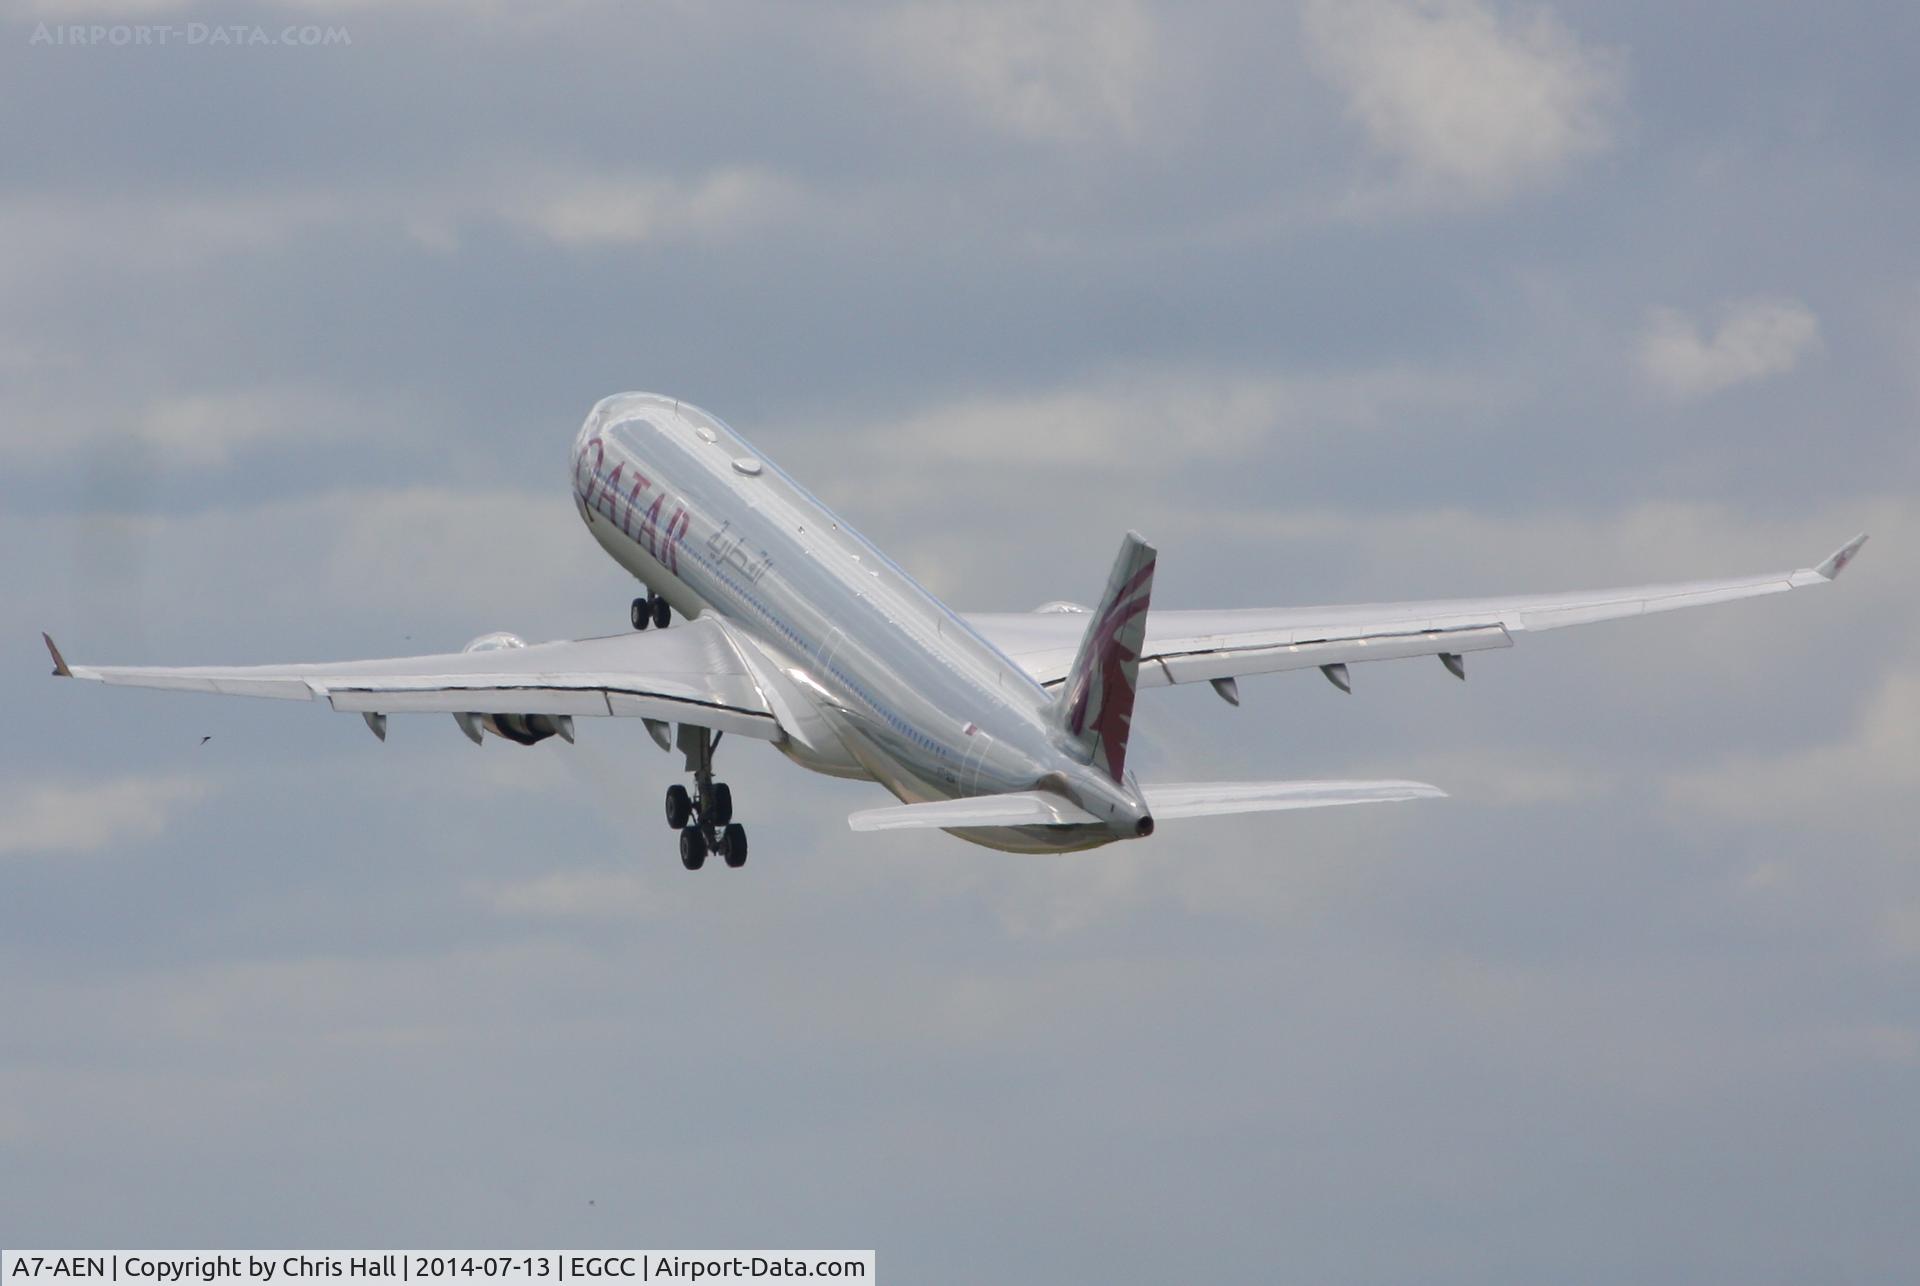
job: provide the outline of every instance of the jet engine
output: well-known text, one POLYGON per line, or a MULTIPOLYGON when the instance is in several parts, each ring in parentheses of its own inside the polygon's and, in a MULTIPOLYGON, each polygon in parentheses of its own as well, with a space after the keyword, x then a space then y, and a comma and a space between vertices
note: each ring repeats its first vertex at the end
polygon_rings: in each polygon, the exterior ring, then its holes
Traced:
MULTIPOLYGON (((484 713, 461 713, 453 716, 464 734, 477 745, 482 744, 483 734, 488 732, 521 745, 532 745, 557 734, 570 744, 575 740, 572 716, 565 715, 484 713)), ((496 631, 476 637, 462 649, 464 654, 526 647, 525 640, 507 631, 496 631)))

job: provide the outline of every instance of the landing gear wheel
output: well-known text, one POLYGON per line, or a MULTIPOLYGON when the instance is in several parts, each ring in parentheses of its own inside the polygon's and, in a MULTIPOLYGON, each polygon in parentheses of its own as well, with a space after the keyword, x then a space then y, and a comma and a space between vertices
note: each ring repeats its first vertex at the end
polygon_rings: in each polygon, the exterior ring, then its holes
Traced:
POLYGON ((645 598, 635 598, 632 602, 630 609, 630 620, 633 630, 645 630, 651 622, 650 600, 645 598))
POLYGON ((670 623, 672 614, 670 604, 663 596, 654 595, 651 602, 651 617, 652 623, 656 628, 665 629, 670 623))
POLYGON ((666 789, 665 808, 667 822, 670 828, 685 831, 692 812, 692 803, 688 791, 683 785, 675 784, 666 789))
POLYGON ((744 827, 736 822, 726 826, 720 835, 718 849, 728 867, 736 869, 744 865, 747 855, 747 839, 744 827))
POLYGON ((699 829, 691 827, 680 831, 680 855, 684 867, 689 870, 699 870, 704 864, 708 851, 705 838, 699 829))
POLYGON ((708 795, 703 802, 702 813, 702 821, 716 827, 724 827, 731 822, 733 813, 730 789, 726 783, 714 782, 708 795))

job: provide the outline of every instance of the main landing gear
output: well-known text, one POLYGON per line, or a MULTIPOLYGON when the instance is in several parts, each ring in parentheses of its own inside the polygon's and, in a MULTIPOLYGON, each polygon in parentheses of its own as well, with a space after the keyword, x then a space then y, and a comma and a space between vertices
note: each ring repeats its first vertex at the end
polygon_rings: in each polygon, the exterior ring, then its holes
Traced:
POLYGON ((677 728, 677 744, 686 756, 686 768, 695 775, 695 792, 677 783, 666 790, 665 809, 668 825, 679 832, 680 856, 685 869, 700 870, 710 852, 718 853, 730 868, 743 867, 747 854, 746 828, 732 820, 733 807, 729 785, 713 780, 712 759, 722 734, 684 724, 677 728))
POLYGON ((630 608, 630 622, 634 630, 645 630, 650 626, 665 629, 671 622, 672 614, 670 605, 664 597, 650 592, 646 596, 633 599, 630 608))

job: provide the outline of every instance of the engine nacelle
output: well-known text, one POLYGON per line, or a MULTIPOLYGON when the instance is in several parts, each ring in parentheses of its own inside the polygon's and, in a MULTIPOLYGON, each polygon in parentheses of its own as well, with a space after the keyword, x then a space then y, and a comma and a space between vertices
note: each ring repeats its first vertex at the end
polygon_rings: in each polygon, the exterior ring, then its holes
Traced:
MULTIPOLYGON (((488 732, 521 745, 531 745, 557 735, 571 744, 575 739, 572 717, 567 715, 480 713, 466 713, 453 716, 463 733, 477 745, 482 743, 482 734, 488 732)), ((476 637, 463 648, 464 653, 523 648, 528 645, 519 636, 505 631, 496 631, 476 637)))
POLYGON ((531 745, 557 735, 571 744, 574 740, 573 717, 566 715, 527 714, 500 714, 455 715, 456 720, 469 738, 480 744, 480 732, 488 732, 521 745, 531 745))
POLYGON ((495 631, 477 637, 471 641, 462 649, 463 653, 471 653, 505 649, 515 649, 527 647, 525 641, 515 634, 505 631, 495 631))

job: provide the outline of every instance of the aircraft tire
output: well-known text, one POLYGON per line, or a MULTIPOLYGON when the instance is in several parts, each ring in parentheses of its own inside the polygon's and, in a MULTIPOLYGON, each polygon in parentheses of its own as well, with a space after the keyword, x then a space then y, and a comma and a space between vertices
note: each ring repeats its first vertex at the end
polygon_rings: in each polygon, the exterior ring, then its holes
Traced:
POLYGON ((656 628, 665 629, 670 624, 672 616, 671 607, 667 600, 662 596, 655 595, 652 599, 651 608, 651 617, 652 623, 656 628))
POLYGON ((721 834, 719 848, 727 867, 737 869, 744 865, 747 857, 747 838, 745 829, 740 823, 729 823, 721 834))
POLYGON ((706 800, 701 819, 717 828, 725 827, 732 821, 733 811, 730 788, 725 782, 714 782, 711 787, 710 797, 706 800))
POLYGON ((704 864, 707 854, 707 844, 704 836, 698 827, 690 827, 681 831, 679 843, 681 859, 684 867, 689 870, 699 870, 704 864))
POLYGON ((692 814, 692 802, 685 786, 677 783, 667 788, 665 799, 665 810, 667 822, 670 828, 684 831, 692 814))
POLYGON ((635 598, 632 602, 630 609, 630 620, 633 630, 645 630, 651 622, 651 608, 649 600, 644 598, 635 598))

